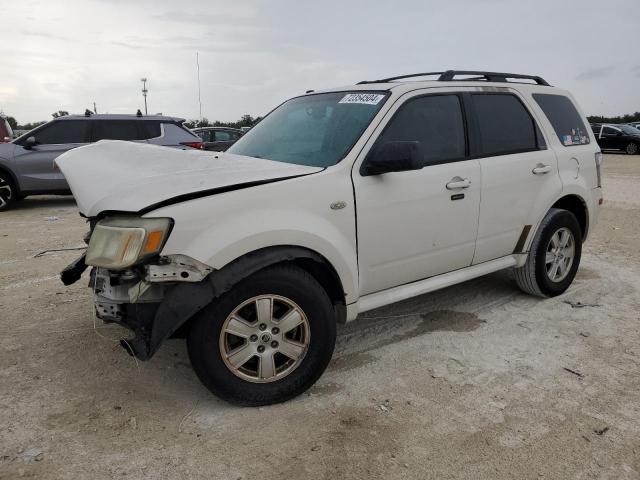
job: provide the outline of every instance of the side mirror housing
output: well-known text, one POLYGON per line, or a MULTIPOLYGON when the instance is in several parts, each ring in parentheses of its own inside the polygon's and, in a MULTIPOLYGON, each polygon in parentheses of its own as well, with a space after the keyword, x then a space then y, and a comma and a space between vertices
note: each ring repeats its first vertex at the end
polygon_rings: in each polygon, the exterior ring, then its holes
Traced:
POLYGON ((362 176, 367 176, 378 175, 390 172, 396 172, 422 169, 424 155, 422 145, 419 141, 391 141, 375 146, 364 161, 361 167, 360 172, 362 176))
POLYGON ((34 136, 31 136, 26 139, 24 144, 24 148, 29 149, 33 148, 37 143, 37 142, 34 136))

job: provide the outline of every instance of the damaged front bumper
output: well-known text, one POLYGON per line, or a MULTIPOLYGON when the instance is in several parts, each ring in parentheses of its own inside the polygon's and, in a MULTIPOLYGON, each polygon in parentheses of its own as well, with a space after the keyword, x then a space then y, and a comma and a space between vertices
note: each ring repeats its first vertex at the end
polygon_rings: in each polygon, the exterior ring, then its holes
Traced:
MULTIPOLYGON (((131 330, 135 336, 121 340, 121 345, 131 354, 142 360, 150 359, 164 340, 170 336, 189 318, 204 305, 193 297, 194 293, 204 289, 202 298, 211 298, 209 283, 203 281, 214 269, 192 258, 182 255, 169 255, 156 258, 153 262, 122 271, 115 271, 102 268, 93 268, 90 276, 90 286, 94 292, 95 313, 97 317, 107 323, 117 323, 131 330), (192 308, 184 303, 187 299, 192 308), (193 310, 193 305, 198 305, 197 310, 193 310)), ((67 285, 76 281, 87 267, 83 256, 70 265, 61 272, 61 279, 67 285)))

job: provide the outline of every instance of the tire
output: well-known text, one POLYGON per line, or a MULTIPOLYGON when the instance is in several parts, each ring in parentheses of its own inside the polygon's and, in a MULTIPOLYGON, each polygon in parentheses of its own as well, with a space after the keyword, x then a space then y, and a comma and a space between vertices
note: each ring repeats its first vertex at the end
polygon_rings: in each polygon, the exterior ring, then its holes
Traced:
POLYGON ((625 152, 630 155, 633 155, 638 153, 639 149, 638 144, 633 142, 630 142, 625 148, 625 152))
POLYGON ((8 210, 17 199, 17 194, 16 189, 11 177, 7 174, 3 172, 0 172, 0 211, 8 210))
POLYGON ((549 211, 541 223, 533 240, 525 265, 515 269, 515 276, 516 282, 520 289, 529 294, 544 297, 553 297, 561 294, 566 291, 574 279, 581 259, 582 237, 581 229, 575 216, 567 210, 553 208, 549 211), (556 254, 552 241, 562 243, 564 233, 570 233, 571 239, 568 244, 572 242, 573 247, 571 264, 566 261, 572 249, 563 248, 556 254), (564 265, 564 272, 560 271, 564 265), (555 279, 551 278, 555 272, 555 279))
POLYGON ((191 326, 187 340, 188 351, 193 368, 201 381, 215 395, 233 404, 248 406, 260 406, 283 402, 302 393, 312 386, 325 370, 332 356, 336 338, 336 320, 333 305, 323 287, 307 272, 294 266, 281 265, 262 270, 241 281, 197 314, 191 326), (284 323, 279 323, 288 316, 295 322, 300 320, 301 324, 285 332, 284 323), (270 297, 272 314, 259 317, 259 305, 267 305, 270 297), (268 316, 272 321, 267 328, 260 329, 260 323, 268 316), (245 357, 253 352, 253 356, 247 360, 238 360, 239 356, 245 357), (242 333, 244 337, 236 336, 232 331, 242 333), (273 363, 267 362, 264 358, 273 358, 273 363), (295 345, 294 355, 288 352, 295 345), (276 325, 283 325, 281 333, 276 325), (290 358, 280 351, 289 353, 290 358))

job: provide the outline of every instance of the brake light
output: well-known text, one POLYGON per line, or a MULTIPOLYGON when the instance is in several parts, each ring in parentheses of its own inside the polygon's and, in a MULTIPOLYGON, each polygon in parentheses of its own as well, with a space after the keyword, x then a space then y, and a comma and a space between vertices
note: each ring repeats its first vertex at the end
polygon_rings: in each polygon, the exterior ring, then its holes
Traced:
POLYGON ((181 145, 187 146, 196 149, 204 149, 204 143, 202 142, 181 142, 181 145))
POLYGON ((601 181, 601 168, 603 160, 603 154, 600 152, 596 152, 595 155, 596 170, 597 178, 597 187, 601 187, 602 186, 601 181))

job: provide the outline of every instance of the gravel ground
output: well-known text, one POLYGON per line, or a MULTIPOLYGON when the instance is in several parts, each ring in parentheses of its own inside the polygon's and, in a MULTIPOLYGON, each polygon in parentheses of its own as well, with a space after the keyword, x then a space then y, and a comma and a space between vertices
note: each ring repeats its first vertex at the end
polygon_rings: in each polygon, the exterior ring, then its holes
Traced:
POLYGON ((586 244, 582 266, 572 287, 563 296, 544 300, 521 294, 506 271, 368 313, 340 330, 336 354, 328 370, 309 393, 282 405, 252 409, 232 407, 211 396, 192 373, 183 340, 168 341, 151 361, 138 364, 117 345, 120 327, 92 324, 92 298, 84 280, 68 288, 59 283, 56 273, 79 254, 74 251, 40 253, 48 249, 78 247, 87 228, 70 197, 35 197, 0 215, 0 478, 191 478, 214 479, 288 478, 581 479, 640 479, 640 254, 640 156, 605 155, 605 203, 598 226, 586 244))

